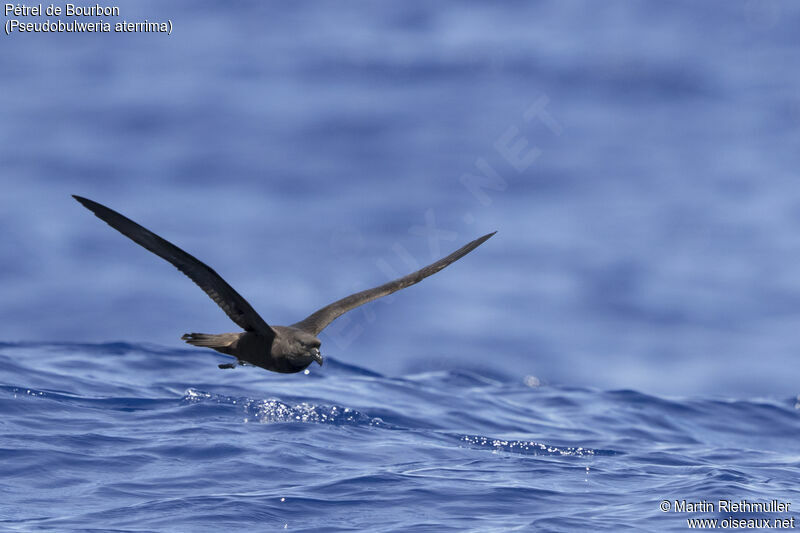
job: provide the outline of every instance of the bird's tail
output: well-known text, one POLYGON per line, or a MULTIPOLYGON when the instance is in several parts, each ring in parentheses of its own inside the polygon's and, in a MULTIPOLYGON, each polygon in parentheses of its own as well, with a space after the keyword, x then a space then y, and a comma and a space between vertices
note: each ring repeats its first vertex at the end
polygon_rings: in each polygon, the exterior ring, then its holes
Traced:
POLYGON ((212 348, 223 353, 230 353, 230 350, 234 348, 241 334, 237 333, 214 334, 196 333, 188 333, 181 337, 184 341, 195 346, 212 348))

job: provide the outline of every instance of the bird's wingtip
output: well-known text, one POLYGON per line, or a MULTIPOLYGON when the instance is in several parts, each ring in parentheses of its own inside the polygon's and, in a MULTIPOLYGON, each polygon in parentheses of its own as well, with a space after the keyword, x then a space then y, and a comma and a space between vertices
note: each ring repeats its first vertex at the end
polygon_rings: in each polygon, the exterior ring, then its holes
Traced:
POLYGON ((104 207, 99 204, 87 198, 77 195, 73 194, 72 197, 82 205, 91 211, 96 213, 98 207, 104 207))

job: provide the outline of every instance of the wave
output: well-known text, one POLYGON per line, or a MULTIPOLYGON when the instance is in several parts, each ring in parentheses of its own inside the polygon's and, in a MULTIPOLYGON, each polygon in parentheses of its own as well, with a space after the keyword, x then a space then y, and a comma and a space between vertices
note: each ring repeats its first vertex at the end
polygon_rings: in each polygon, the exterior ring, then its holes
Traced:
POLYGON ((612 455, 617 453, 609 450, 596 450, 579 446, 575 447, 556 446, 530 440, 512 440, 472 435, 463 435, 445 432, 399 426, 387 423, 379 417, 370 416, 355 409, 338 405, 319 405, 303 402, 292 405, 275 398, 267 399, 258 399, 222 395, 189 388, 185 393, 181 401, 192 404, 207 402, 237 407, 244 416, 243 422, 319 424, 328 424, 338 426, 350 426, 371 427, 399 431, 413 431, 419 434, 427 434, 436 439, 445 438, 462 445, 480 449, 489 449, 493 451, 535 455, 579 456, 612 455))
POLYGON ((440 442, 453 446, 527 455, 590 456, 624 454, 629 442, 642 440, 680 445, 700 445, 709 433, 721 430, 720 417, 738 419, 724 430, 748 441, 754 434, 766 438, 780 438, 797 425, 797 398, 785 400, 665 399, 630 390, 600 391, 552 386, 526 378, 517 379, 467 368, 433 371, 398 377, 387 377, 367 369, 328 358, 326 367, 304 376, 285 376, 250 368, 222 372, 211 366, 221 356, 190 349, 170 349, 152 345, 115 342, 111 343, 0 343, 0 363, 6 368, 0 386, 0 399, 4 404, 23 396, 59 405, 102 412, 144 412, 150 416, 176 420, 220 416, 246 423, 327 425, 413 433, 426 442, 440 442), (764 420, 772 420, 769 432, 763 429, 764 420))
POLYGON ((315 405, 305 402, 293 406, 278 399, 255 399, 244 397, 235 397, 206 392, 188 388, 182 399, 186 403, 210 402, 236 406, 245 414, 244 422, 254 421, 264 423, 304 423, 382 427, 392 427, 378 418, 369 416, 354 409, 336 405, 315 405))

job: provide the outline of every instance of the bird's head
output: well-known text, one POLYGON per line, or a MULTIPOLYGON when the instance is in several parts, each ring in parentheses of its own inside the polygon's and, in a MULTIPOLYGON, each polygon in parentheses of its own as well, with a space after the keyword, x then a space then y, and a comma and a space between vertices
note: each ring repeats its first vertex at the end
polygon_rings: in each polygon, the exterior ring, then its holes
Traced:
POLYGON ((296 349, 293 358, 296 363, 307 365, 316 362, 321 366, 323 363, 323 358, 320 352, 321 341, 315 336, 309 333, 298 330, 296 330, 294 337, 295 345, 296 349))

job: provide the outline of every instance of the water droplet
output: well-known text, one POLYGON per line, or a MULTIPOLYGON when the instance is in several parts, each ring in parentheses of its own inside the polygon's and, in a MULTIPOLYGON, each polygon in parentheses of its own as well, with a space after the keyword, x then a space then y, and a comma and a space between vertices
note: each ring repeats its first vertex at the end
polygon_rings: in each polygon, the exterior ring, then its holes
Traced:
POLYGON ((525 376, 524 380, 523 380, 525 384, 526 385, 533 388, 538 387, 542 384, 541 383, 540 381, 537 377, 532 375, 527 375, 529 376, 525 376))

